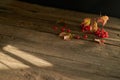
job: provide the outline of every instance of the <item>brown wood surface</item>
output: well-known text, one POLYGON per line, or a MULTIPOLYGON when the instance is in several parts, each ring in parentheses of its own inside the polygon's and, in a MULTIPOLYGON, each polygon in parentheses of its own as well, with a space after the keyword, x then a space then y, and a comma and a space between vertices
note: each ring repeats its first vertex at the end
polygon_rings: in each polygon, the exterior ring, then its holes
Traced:
POLYGON ((79 25, 83 18, 88 17, 96 17, 99 15, 89 14, 83 13, 53 8, 46 7, 44 6, 40 6, 33 4, 24 3, 24 2, 15 1, 11 3, 12 4, 1 6, 0 9, 0 63, 0 80, 120 80, 120 19, 111 17, 108 23, 105 27, 105 29, 109 32, 110 36, 106 41, 105 45, 100 45, 96 43, 89 40, 77 40, 65 41, 59 38, 56 34, 52 29, 51 27, 55 24, 57 20, 64 19, 68 25, 70 29, 72 29, 76 34, 79 30, 79 25), (43 63, 43 67, 41 62, 40 64, 38 60, 42 60, 47 62, 51 64, 51 66, 46 66, 50 64, 47 64, 43 63), (39 64, 34 64, 37 63, 39 64))

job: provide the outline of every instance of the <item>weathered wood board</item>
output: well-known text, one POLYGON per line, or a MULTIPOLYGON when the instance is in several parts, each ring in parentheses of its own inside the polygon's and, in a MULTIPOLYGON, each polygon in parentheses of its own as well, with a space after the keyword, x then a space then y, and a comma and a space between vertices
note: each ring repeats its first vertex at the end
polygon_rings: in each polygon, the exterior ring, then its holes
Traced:
POLYGON ((23 3, 25 2, 14 1, 14 2, 8 5, 2 6, 0 6, 0 80, 120 80, 120 19, 111 17, 109 22, 108 23, 105 28, 110 34, 110 36, 106 41, 105 45, 100 45, 96 43, 92 42, 88 40, 77 40, 65 41, 59 38, 56 34, 52 29, 51 27, 55 24, 57 20, 64 19, 65 19, 69 26, 74 32, 78 32, 79 28, 79 25, 82 19, 86 17, 95 17, 99 15, 89 14, 83 13, 53 8, 46 7, 44 6, 40 6, 33 4, 23 3))

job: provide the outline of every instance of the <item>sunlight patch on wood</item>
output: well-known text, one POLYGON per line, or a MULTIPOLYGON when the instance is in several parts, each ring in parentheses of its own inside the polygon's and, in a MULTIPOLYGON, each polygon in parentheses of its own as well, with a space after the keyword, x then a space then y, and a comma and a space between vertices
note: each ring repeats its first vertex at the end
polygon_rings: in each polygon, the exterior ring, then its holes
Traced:
POLYGON ((0 64, 0 70, 4 70, 9 69, 7 66, 1 63, 0 64))
POLYGON ((0 68, 1 70, 6 69, 20 69, 29 68, 29 66, 24 64, 21 62, 17 60, 12 57, 10 57, 10 56, 5 54, 2 52, 0 52, 0 68))
POLYGON ((47 61, 39 58, 30 54, 30 53, 25 52, 20 50, 13 46, 9 45, 8 45, 4 47, 3 46, 3 50, 4 50, 18 57, 19 57, 32 64, 39 67, 52 67, 53 65, 47 61))

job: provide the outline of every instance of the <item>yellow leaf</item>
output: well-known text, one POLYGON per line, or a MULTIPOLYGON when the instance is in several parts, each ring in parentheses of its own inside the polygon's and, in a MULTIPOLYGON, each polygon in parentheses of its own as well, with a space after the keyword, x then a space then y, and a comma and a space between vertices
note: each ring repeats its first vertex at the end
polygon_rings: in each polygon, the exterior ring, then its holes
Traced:
POLYGON ((96 21, 94 21, 92 25, 91 26, 90 32, 91 31, 92 32, 96 32, 98 30, 98 26, 96 21))
POLYGON ((82 23, 82 25, 87 26, 89 26, 91 22, 91 19, 89 18, 85 18, 82 23))
POLYGON ((102 23, 103 26, 106 24, 109 19, 109 17, 107 16, 103 16, 99 18, 98 18, 97 22, 100 23, 98 22, 102 23))

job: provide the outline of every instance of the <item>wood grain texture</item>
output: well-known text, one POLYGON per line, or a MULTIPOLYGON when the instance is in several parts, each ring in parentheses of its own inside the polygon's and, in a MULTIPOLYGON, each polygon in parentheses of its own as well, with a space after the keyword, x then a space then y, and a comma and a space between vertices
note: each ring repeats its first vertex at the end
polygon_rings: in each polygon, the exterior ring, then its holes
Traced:
POLYGON ((63 19, 65 19, 68 24, 70 29, 73 29, 74 32, 78 32, 79 28, 79 25, 83 18, 88 17, 95 17, 99 15, 82 13, 78 12, 63 10, 59 9, 40 6, 33 4, 24 3, 24 2, 15 1, 9 5, 1 6, 0 11, 0 48, 1 46, 0 53, 1 51, 0 58, 0 65, 3 66, 0 70, 0 80, 120 80, 120 26, 120 19, 111 17, 109 22, 108 23, 105 28, 110 34, 110 38, 108 38, 106 43, 104 44, 106 45, 100 45, 96 43, 92 42, 88 40, 78 40, 64 41, 60 39, 52 29, 51 27, 56 23, 56 20, 63 19), (48 67, 43 67, 37 66, 32 63, 31 62, 26 60, 27 59, 32 59, 32 57, 27 56, 25 60, 24 58, 16 55, 20 53, 15 52, 15 55, 13 49, 14 50, 20 50, 17 52, 23 52, 25 55, 28 54, 32 56, 36 56, 30 61, 34 61, 36 62, 34 59, 35 57, 46 61, 52 64, 54 66, 48 67), (29 66, 29 68, 25 68, 15 69, 14 66, 19 67, 19 66, 14 65, 10 65, 14 63, 16 64, 18 63, 17 61, 18 61, 24 64, 25 65, 29 66), (6 58, 7 57, 3 58, 3 54, 15 59, 16 60, 16 62, 13 61, 6 58), (4 69, 4 66, 6 66, 10 69, 4 69), (12 63, 10 64, 6 63, 8 62, 12 63), (11 47, 8 46, 13 46, 11 47))

